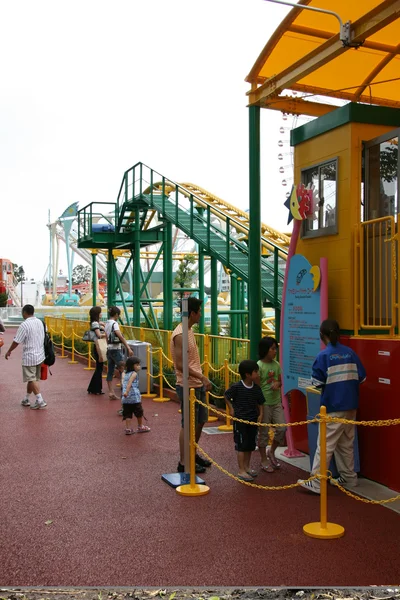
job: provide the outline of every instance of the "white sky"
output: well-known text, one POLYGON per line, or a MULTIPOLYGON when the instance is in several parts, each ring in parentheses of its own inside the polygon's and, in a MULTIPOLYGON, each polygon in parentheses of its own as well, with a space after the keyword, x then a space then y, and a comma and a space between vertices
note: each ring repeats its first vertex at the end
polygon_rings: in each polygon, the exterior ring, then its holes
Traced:
MULTIPOLYGON (((244 80, 262 49, 288 9, 260 0, 113 0, 36 0, 0 1, 0 187, 1 209, 0 255, 24 266, 27 277, 42 278, 47 267, 49 254, 48 209, 54 222, 73 201, 78 201, 80 208, 93 201, 115 201, 123 172, 137 162, 142 161, 176 182, 191 181, 244 210, 248 207, 248 112, 245 92, 250 88, 244 80)), ((279 134, 279 127, 291 125, 292 119, 284 122, 281 113, 263 110, 262 115, 262 221, 286 232, 287 211, 283 206, 287 189, 281 185, 282 178, 291 179, 290 167, 283 176, 278 170, 280 165, 290 165, 290 156, 279 162, 276 155, 290 150, 287 140, 283 149, 278 147, 278 139, 289 139, 289 133, 279 134)))

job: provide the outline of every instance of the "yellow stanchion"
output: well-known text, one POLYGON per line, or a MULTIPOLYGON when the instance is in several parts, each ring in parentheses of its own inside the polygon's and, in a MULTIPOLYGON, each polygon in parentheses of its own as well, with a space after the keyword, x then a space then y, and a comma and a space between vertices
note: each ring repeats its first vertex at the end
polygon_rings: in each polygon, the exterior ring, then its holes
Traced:
POLYGON ((87 367, 84 367, 84 370, 86 370, 90 371, 95 370, 94 367, 91 366, 91 348, 88 342, 87 346, 88 350, 88 363, 87 367))
POLYGON ((146 341, 145 340, 145 333, 143 328, 141 326, 139 334, 140 340, 142 342, 146 341))
POLYGON ((200 484, 196 484, 195 465, 195 405, 196 399, 194 389, 190 389, 190 480, 189 484, 180 485, 176 488, 176 492, 180 495, 185 496, 200 496, 208 494, 210 488, 206 485, 200 484))
POLYGON ((152 378, 150 371, 150 345, 147 346, 146 356, 147 378, 147 392, 144 394, 142 394, 142 398, 146 398, 151 399, 155 398, 157 396, 155 393, 151 393, 151 376, 152 378))
POLYGON ((75 355, 74 338, 75 334, 73 330, 71 333, 71 341, 72 345, 71 350, 71 360, 68 361, 68 364, 78 364, 78 361, 75 361, 75 355))
MULTIPOLYGON (((204 373, 205 377, 209 378, 209 366, 208 357, 206 354, 204 357, 204 373)), ((219 418, 213 415, 211 416, 209 410, 208 412, 209 417, 208 415, 207 423, 211 423, 217 421, 219 418)), ((208 408, 209 406, 209 393, 207 390, 206 395, 206 402, 208 408)))
POLYGON ((321 405, 320 412, 321 416, 320 427, 320 522, 309 523, 303 526, 303 530, 306 535, 314 538, 333 539, 338 538, 343 536, 345 531, 343 527, 337 524, 327 522, 327 482, 328 484, 327 473, 326 446, 326 407, 321 405))
POLYGON ((163 353, 162 348, 159 348, 159 376, 160 380, 159 387, 159 396, 154 398, 153 399, 154 402, 167 402, 171 399, 163 396, 163 387, 164 389, 163 382, 163 353))
MULTIPOLYGON (((218 426, 218 430, 222 431, 231 432, 233 431, 233 426, 231 423, 231 421, 229 413, 229 408, 230 407, 226 406, 226 421, 225 425, 218 426)), ((225 389, 229 389, 229 374, 228 361, 226 358, 224 361, 224 371, 225 385, 225 389)))
POLYGON ((67 358, 67 355, 65 354, 64 337, 64 332, 65 331, 61 330, 61 354, 60 358, 65 359, 63 358, 67 358))

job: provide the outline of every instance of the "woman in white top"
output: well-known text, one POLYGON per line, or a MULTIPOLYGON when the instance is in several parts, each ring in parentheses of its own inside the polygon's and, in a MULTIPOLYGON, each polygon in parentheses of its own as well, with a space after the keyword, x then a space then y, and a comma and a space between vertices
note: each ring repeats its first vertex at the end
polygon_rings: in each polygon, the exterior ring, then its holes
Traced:
MULTIPOLYGON (((93 354, 96 364, 95 370, 92 377, 87 390, 88 394, 103 395, 102 386, 102 381, 103 367, 104 363, 99 361, 99 357, 96 348, 95 343, 93 346, 93 354)), ((105 336, 104 329, 104 324, 100 322, 101 311, 101 307, 97 306, 91 308, 89 313, 90 319, 90 328, 99 339, 105 336)))

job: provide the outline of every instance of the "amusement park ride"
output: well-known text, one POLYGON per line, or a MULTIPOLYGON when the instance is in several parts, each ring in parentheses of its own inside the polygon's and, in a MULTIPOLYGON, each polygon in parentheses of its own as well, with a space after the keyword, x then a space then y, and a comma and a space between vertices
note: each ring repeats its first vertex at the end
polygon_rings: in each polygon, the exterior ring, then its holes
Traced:
MULTIPOLYGON (((220 317, 228 315, 231 337, 249 337, 251 358, 255 358, 262 331, 263 310, 267 307, 275 314, 275 336, 279 338, 285 270, 290 246, 313 265, 327 261, 327 299, 329 316, 339 321, 344 342, 355 349, 366 367, 368 380, 362 387, 359 418, 368 420, 400 417, 400 279, 398 275, 398 252, 400 93, 400 0, 324 1, 324 7, 333 11, 319 12, 317 0, 302 0, 289 12, 262 51, 248 75, 250 208, 247 214, 192 184, 175 182, 140 162, 124 172, 116 202, 94 202, 61 218, 59 225, 50 226, 53 235, 73 240, 74 249, 92 266, 93 277, 89 304, 98 302, 98 272, 107 280, 107 305, 113 305, 121 297, 125 321, 139 327, 143 317, 148 324, 155 323, 149 316, 161 304, 164 329, 172 329, 174 310, 173 264, 180 258, 176 253, 176 234, 197 257, 198 287, 184 290, 205 299, 205 273, 209 267, 211 286, 209 302, 211 333, 218 336, 220 317), (294 182, 314 189, 318 201, 296 226, 298 234, 291 245, 291 238, 261 223, 261 110, 266 108, 293 115, 306 115, 314 119, 291 131, 291 144, 294 149, 294 182), (218 271, 221 267, 230 280, 230 297, 221 302, 218 271), (149 285, 155 272, 162 273, 162 294, 154 298, 149 285), (340 32, 333 16, 340 16, 340 32), (74 222, 66 233, 65 222, 74 222), (330 102, 347 103, 339 108, 330 102)), ((364 475, 400 491, 396 427, 359 428, 360 461, 364 475)), ((295 422, 306 418, 305 394, 298 390, 291 395, 291 418, 295 422)), ((307 433, 303 430, 295 439, 296 448, 307 449, 307 433)), ((204 331, 204 315, 199 330, 204 331)))

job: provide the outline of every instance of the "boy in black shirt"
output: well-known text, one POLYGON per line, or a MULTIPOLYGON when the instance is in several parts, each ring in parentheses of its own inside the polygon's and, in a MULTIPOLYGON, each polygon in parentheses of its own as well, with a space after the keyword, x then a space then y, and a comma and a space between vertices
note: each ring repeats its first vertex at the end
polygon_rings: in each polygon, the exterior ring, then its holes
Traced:
MULTIPOLYGON (((229 407, 231 415, 237 418, 255 422, 262 420, 263 412, 264 397, 261 389, 255 382, 258 378, 258 374, 259 368, 256 362, 252 360, 244 360, 239 365, 239 372, 242 380, 233 384, 229 389, 225 391, 225 398, 226 402, 229 407)), ((234 433, 235 449, 237 453, 239 469, 238 478, 244 481, 251 482, 258 473, 250 469, 251 452, 255 450, 258 429, 257 425, 251 425, 234 421, 234 433)))

